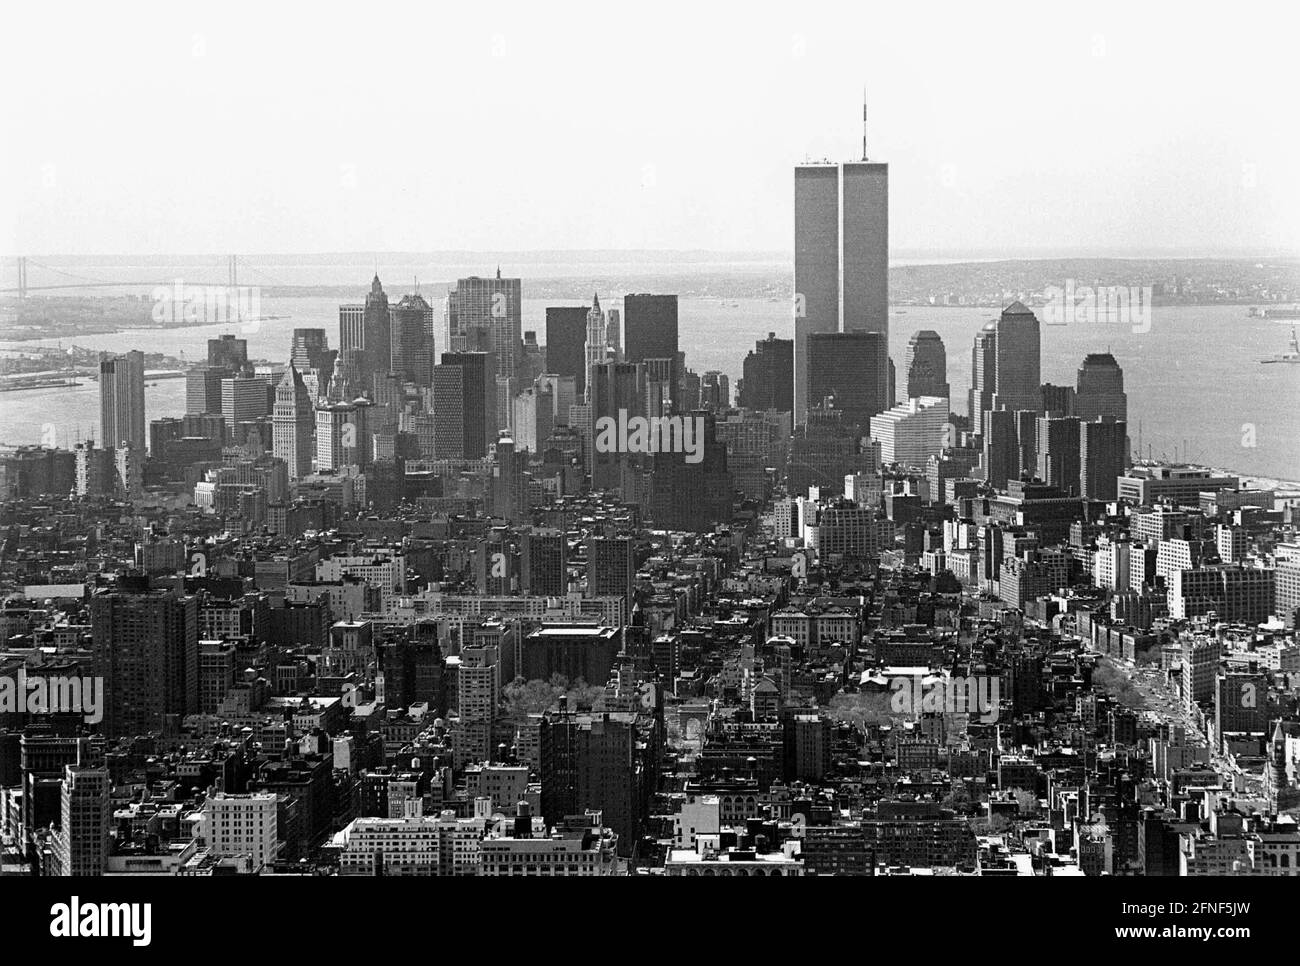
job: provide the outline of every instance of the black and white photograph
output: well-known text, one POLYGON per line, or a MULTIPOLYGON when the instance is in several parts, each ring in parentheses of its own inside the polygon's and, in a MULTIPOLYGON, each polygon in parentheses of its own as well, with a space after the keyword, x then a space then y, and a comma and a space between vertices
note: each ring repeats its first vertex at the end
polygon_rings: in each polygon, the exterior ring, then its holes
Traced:
POLYGON ((871 929, 940 942, 954 916, 976 935, 1140 956, 1294 948, 1292 888, 1257 880, 1300 876, 1300 11, 1292 2, 863 2, 121 3, 15 0, 0 37, 0 940, 61 953, 187 956, 207 963, 255 955, 405 955, 486 926, 505 955, 552 932, 557 946, 655 936, 658 955, 734 956, 733 931, 765 953, 777 928, 871 929), (666 880, 836 879, 761 887, 787 914, 769 918, 747 886, 666 880), (502 881, 539 877, 638 879, 601 887, 502 881))

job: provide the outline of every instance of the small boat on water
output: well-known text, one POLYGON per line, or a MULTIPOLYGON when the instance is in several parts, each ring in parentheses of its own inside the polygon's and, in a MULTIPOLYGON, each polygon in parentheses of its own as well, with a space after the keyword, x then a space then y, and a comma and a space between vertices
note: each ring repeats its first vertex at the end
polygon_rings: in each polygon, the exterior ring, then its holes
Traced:
POLYGON ((1297 341, 1296 329, 1293 326, 1290 344, 1290 351, 1274 355, 1272 358, 1260 360, 1262 364, 1286 363, 1289 364, 1300 364, 1300 342, 1297 341))

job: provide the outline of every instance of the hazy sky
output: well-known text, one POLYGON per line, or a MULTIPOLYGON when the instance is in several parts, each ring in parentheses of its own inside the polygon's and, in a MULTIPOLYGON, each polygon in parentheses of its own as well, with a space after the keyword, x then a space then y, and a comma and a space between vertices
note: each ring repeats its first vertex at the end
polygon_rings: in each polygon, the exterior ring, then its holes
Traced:
POLYGON ((199 5, 24 2, 7 7, 1 40, 0 248, 5 254, 184 253, 626 248, 782 250, 791 247, 792 164, 809 156, 848 159, 860 154, 862 85, 870 88, 870 156, 890 163, 892 249, 948 253, 1300 251, 1300 133, 1295 48, 1300 6, 1248 4, 1063 4, 786 3, 503 4, 249 4, 227 1, 199 5))

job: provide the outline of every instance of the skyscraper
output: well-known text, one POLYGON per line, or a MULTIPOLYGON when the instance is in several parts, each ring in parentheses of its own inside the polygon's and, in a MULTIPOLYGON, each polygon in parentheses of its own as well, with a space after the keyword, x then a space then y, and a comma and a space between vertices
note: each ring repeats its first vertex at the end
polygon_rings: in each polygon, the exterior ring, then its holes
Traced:
POLYGON ((432 309, 424 298, 417 293, 404 296, 396 306, 391 307, 391 369, 404 380, 421 387, 431 386, 435 357, 435 346, 432 309))
POLYGON ((301 372, 307 369, 332 369, 333 359, 329 357, 328 337, 325 328, 295 328, 292 337, 290 363, 301 372))
POLYGON ((1126 421, 1108 421, 1100 417, 1097 421, 1083 421, 1080 426, 1080 494, 1087 499, 1110 501, 1117 499, 1118 492, 1118 478, 1124 474, 1127 452, 1126 421))
POLYGON ((217 338, 207 340, 207 363, 210 367, 227 369, 237 372, 248 366, 247 340, 239 338, 232 334, 223 334, 217 338))
POLYGON ((1036 451, 1037 457, 1037 475, 1039 479, 1071 496, 1078 496, 1080 492, 1080 421, 1075 417, 1039 417, 1037 421, 1036 451))
POLYGON ((949 388, 946 371, 946 350, 938 333, 931 330, 922 330, 914 333, 908 343, 905 362, 906 382, 906 393, 909 398, 924 396, 949 398, 949 388))
POLYGON ((496 420, 494 412, 495 400, 495 383, 491 381, 488 370, 490 355, 483 352, 444 352, 441 364, 435 367, 433 377, 435 432, 435 451, 438 459, 476 459, 484 457, 491 442, 495 442, 496 420))
POLYGON ((1123 371, 1110 353, 1094 353, 1086 356, 1078 370, 1075 402, 1076 414, 1083 420, 1089 421, 1099 418, 1108 421, 1127 422, 1127 398, 1124 389, 1123 371))
POLYGON ((574 377, 578 399, 586 398, 586 361, 585 348, 589 308, 584 305, 546 308, 546 371, 561 376, 574 377))
POLYGON ((611 350, 609 331, 609 317, 601 308, 597 294, 593 294, 593 306, 588 310, 586 320, 586 336, 584 346, 584 362, 586 373, 584 399, 589 400, 592 392, 593 369, 610 361, 617 361, 617 352, 611 350))
POLYGON ((1006 487, 1009 481, 1017 478, 1019 469, 1018 440, 1013 412, 1004 409, 986 411, 983 420, 983 450, 981 462, 985 479, 990 486, 1001 489, 1006 487))
POLYGON ((296 480, 311 473, 314 444, 313 436, 315 425, 313 400, 297 368, 291 364, 276 387, 276 397, 273 413, 273 455, 285 461, 290 479, 296 480))
MULTIPOLYGON (((795 422, 802 422, 809 404, 807 337, 815 333, 866 331, 880 332, 888 347, 888 165, 867 161, 865 156, 857 162, 803 164, 795 167, 795 422)), ((880 360, 879 385, 887 387, 888 353, 880 360)))
POLYGON ((760 411, 772 409, 787 412, 793 412, 793 340, 776 338, 774 333, 769 332, 767 339, 756 342, 755 348, 748 353, 743 363, 742 378, 738 394, 739 407, 760 411))
POLYGON ((897 463, 913 467, 926 467, 930 457, 939 455, 943 449, 949 412, 947 397, 918 396, 870 418, 870 437, 881 445, 881 460, 887 465, 897 463))
POLYGON ((490 379, 514 379, 519 368, 522 351, 522 315, 521 282, 520 278, 502 278, 499 267, 494 278, 469 277, 460 279, 448 293, 446 305, 447 352, 488 352, 492 354, 494 369, 489 374, 490 379))
POLYGON ((673 371, 670 380, 670 392, 675 404, 677 397, 676 361, 679 349, 678 300, 675 295, 629 294, 624 297, 623 316, 623 358, 628 363, 642 363, 650 359, 666 359, 673 363, 673 371))
POLYGON ((66 764, 61 784, 60 827, 55 837, 55 874, 61 876, 99 876, 104 874, 110 841, 110 780, 107 768, 66 764))
MULTIPOLYGON (((393 319, 387 296, 376 272, 363 305, 340 305, 340 353, 351 358, 358 371, 356 375, 361 391, 368 393, 373 392, 373 379, 376 374, 387 373, 393 369, 393 319)), ((430 309, 429 322, 431 328, 432 314, 430 309)))
POLYGON ((988 322, 976 336, 972 351, 972 384, 968 396, 968 406, 973 432, 978 435, 984 435, 984 414, 993 408, 993 396, 996 384, 996 356, 997 333, 995 322, 988 322))
POLYGON ((118 448, 126 444, 144 454, 147 443, 144 388, 144 353, 133 349, 123 355, 113 356, 103 352, 100 358, 100 444, 105 448, 118 448))
POLYGON ((133 736, 162 730, 168 717, 178 725, 183 716, 198 710, 198 611, 196 598, 170 590, 150 589, 144 578, 119 578, 118 588, 97 593, 90 602, 94 674, 104 680, 106 708, 101 730, 110 737, 133 736))
POLYGON ((887 396, 886 337, 880 332, 847 331, 826 333, 810 333, 807 339, 808 397, 805 401, 809 409, 821 407, 830 399, 832 408, 843 411, 847 421, 865 428, 872 417, 888 409, 887 396))
POLYGON ((1042 410, 1040 324, 1033 312, 1018 301, 1003 310, 996 324, 996 376, 993 405, 996 409, 1021 410, 1042 410))

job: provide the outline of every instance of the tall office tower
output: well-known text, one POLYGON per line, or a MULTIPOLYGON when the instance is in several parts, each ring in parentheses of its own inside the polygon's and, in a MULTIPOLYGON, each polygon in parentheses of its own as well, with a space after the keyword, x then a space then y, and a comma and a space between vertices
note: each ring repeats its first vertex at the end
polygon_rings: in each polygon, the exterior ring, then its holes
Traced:
POLYGON ((333 359, 328 358, 329 348, 326 330, 322 328, 295 328, 292 335, 290 364, 301 372, 307 369, 333 368, 333 359))
POLYGON ((1127 458, 1126 421, 1083 421, 1080 426, 1080 492, 1083 497, 1093 500, 1112 501, 1118 499, 1118 478, 1124 474, 1127 458))
POLYGON ((1006 410, 988 410, 984 415, 983 451, 981 463, 984 473, 984 478, 989 485, 999 489, 1005 489, 1009 481, 1018 478, 1018 443, 1013 412, 1006 410))
POLYGON ((1080 496, 1080 421, 1074 417, 1042 417, 1037 420, 1037 477, 1045 483, 1058 488, 1068 495, 1080 496))
POLYGON ((55 836, 55 874, 59 876, 100 876, 104 874, 109 852, 111 824, 109 772, 105 768, 66 764, 61 785, 61 825, 55 836))
POLYGON ((204 366, 199 366, 186 371, 186 414, 220 414, 222 403, 222 381, 229 373, 223 369, 215 369, 204 366))
POLYGON ((432 371, 436 360, 434 333, 433 310, 419 293, 404 296, 390 311, 392 321, 391 330, 391 371, 400 375, 403 380, 421 387, 432 386, 432 371))
POLYGON ((461 648, 461 662, 457 673, 458 723, 460 733, 457 739, 457 758, 468 761, 490 761, 492 749, 492 726, 501 693, 501 663, 498 647, 491 645, 472 645, 461 648))
POLYGON ((448 352, 480 351, 492 353, 495 369, 489 374, 493 378, 515 379, 519 367, 522 350, 522 315, 521 282, 520 278, 502 278, 499 267, 494 278, 469 277, 460 279, 448 293, 446 307, 448 352))
POLYGON ((172 590, 150 589, 145 578, 119 578, 117 589, 98 592, 90 601, 93 673, 104 681, 106 709, 100 732, 110 737, 128 737, 162 731, 169 721, 177 727, 184 715, 197 711, 199 659, 197 599, 172 590))
POLYGON ((949 399, 949 386, 946 373, 946 351, 940 336, 932 330, 922 330, 914 333, 908 343, 905 362, 908 398, 927 396, 949 399))
POLYGON ((100 445, 105 448, 117 448, 126 443, 144 454, 147 444, 144 385, 144 353, 133 349, 123 355, 114 356, 102 352, 100 358, 100 445))
POLYGON ((638 729, 636 715, 624 712, 611 713, 573 714, 563 708, 543 714, 538 735, 538 750, 542 813, 548 826, 562 823, 566 816, 582 815, 588 810, 600 810, 602 823, 616 833, 619 855, 630 855, 642 835, 648 814, 650 777, 646 773, 645 757, 638 751, 638 729))
POLYGON ((1127 398, 1124 389, 1124 372, 1110 353, 1093 353, 1086 356, 1077 373, 1076 404, 1076 414, 1086 422, 1099 418, 1108 421, 1127 422, 1127 398))
MULTIPOLYGON (((809 405, 807 335, 841 331, 874 331, 882 334, 888 346, 888 165, 867 161, 865 153, 862 162, 806 164, 795 167, 795 423, 802 423, 809 405)), ((886 395, 888 358, 885 354, 875 378, 886 395)))
POLYGON ((1017 442, 1017 470, 1014 478, 1034 478, 1038 473, 1038 426, 1039 412, 1032 410, 1016 410, 1013 419, 1017 442))
POLYGON ((571 307, 547 307, 546 312, 546 371, 562 377, 567 376, 574 379, 578 398, 585 399, 586 387, 586 355, 585 348, 589 308, 584 306, 571 307))
POLYGON ((544 348, 538 344, 536 330, 526 330, 523 334, 523 339, 519 370, 516 377, 519 385, 530 386, 535 382, 536 378, 546 371, 544 348))
POLYGON ((488 447, 496 438, 495 385, 488 374, 490 354, 482 352, 445 352, 442 356, 442 363, 434 368, 433 389, 435 428, 435 451, 438 459, 479 459, 486 455, 488 447))
POLYGON ((253 375, 246 371, 234 376, 222 378, 222 415, 232 427, 239 423, 264 417, 270 413, 271 407, 268 403, 268 381, 266 377, 253 375))
POLYGON ((747 354, 742 366, 742 380, 738 388, 738 405, 742 408, 758 411, 773 410, 793 412, 793 369, 794 341, 787 339, 777 339, 772 331, 766 339, 756 342, 755 348, 747 354))
POLYGON ((227 369, 237 372, 246 368, 248 364, 247 340, 239 338, 232 334, 223 334, 217 338, 207 340, 207 363, 209 367, 227 369))
POLYGON ((366 467, 370 464, 373 446, 369 415, 373 406, 364 397, 349 401, 346 391, 352 387, 342 375, 342 362, 336 363, 336 378, 332 379, 327 399, 316 407, 314 413, 315 435, 315 470, 323 472, 333 472, 348 466, 366 467))
POLYGON ((701 389, 700 408, 706 409, 713 412, 730 408, 731 398, 729 379, 726 374, 716 370, 705 371, 701 378, 701 389))
POLYGON ((590 373, 591 383, 591 416, 595 445, 591 463, 592 488, 602 490, 611 490, 623 486, 623 470, 626 465, 637 461, 635 455, 618 449, 602 450, 602 440, 608 437, 595 431, 602 417, 611 419, 616 427, 623 423, 621 416, 626 413, 626 419, 643 415, 644 395, 643 373, 645 366, 611 361, 593 366, 590 373))
POLYGON ((1042 398, 1041 409, 1044 414, 1058 416, 1077 416, 1076 395, 1074 387, 1068 386, 1057 386, 1046 382, 1041 388, 1042 398))
POLYGON ((525 530, 522 536, 522 592, 526 596, 562 597, 567 593, 568 585, 567 552, 567 538, 565 533, 558 529, 537 529, 525 530))
MULTIPOLYGON (((642 363, 649 359, 669 359, 675 363, 679 349, 678 299, 675 295, 629 294, 624 297, 623 314, 623 359, 630 363, 642 363)), ((670 388, 675 405, 677 398, 676 372, 672 374, 670 388)))
POLYGON ((847 420, 865 428, 872 417, 887 409, 887 338, 880 332, 847 331, 836 333, 810 333, 806 341, 808 409, 820 408, 831 399, 830 407, 844 412, 847 420))
MULTIPOLYGON (((357 372, 357 380, 364 393, 372 392, 374 375, 393 370, 393 318, 388 298, 376 273, 363 304, 341 305, 339 309, 340 349, 341 354, 352 353, 357 372)), ((432 328, 432 310, 427 321, 432 328)))
POLYGON ((497 439, 491 452, 493 459, 489 510, 492 516, 503 518, 512 523, 522 523, 530 508, 527 469, 529 462, 529 454, 518 452, 512 437, 504 435, 497 439))
POLYGON ((914 397, 870 419, 870 438, 881 445, 881 460, 887 465, 898 463, 912 467, 925 468, 931 456, 938 456, 944 448, 949 411, 947 397, 931 396, 914 397))
POLYGON ((872 466, 870 456, 861 453, 860 434, 853 425, 847 425, 843 411, 817 408, 809 411, 804 424, 795 427, 790 447, 789 476, 789 492, 796 496, 805 496, 810 486, 824 487, 829 491, 839 492, 847 475, 864 470, 878 470, 879 466, 872 466))
POLYGON ((716 438, 716 421, 713 413, 705 411, 682 414, 681 419, 693 421, 697 447, 702 451, 698 462, 687 462, 686 455, 680 452, 658 452, 651 457, 649 512, 656 525, 662 529, 701 532, 711 532, 717 523, 731 522, 735 481, 730 471, 726 443, 716 438))
POLYGON ((972 351, 972 384, 968 394, 968 409, 974 434, 983 436, 984 431, 984 414, 993 409, 993 397, 996 385, 997 337, 996 322, 988 322, 976 336, 972 351))
POLYGON ((577 379, 572 376, 544 372, 537 380, 537 387, 540 391, 549 393, 552 400, 554 426, 568 425, 569 415, 569 407, 585 397, 577 389, 577 379))
POLYGON ((644 390, 643 411, 646 416, 655 417, 671 415, 673 408, 674 391, 680 389, 679 381, 672 377, 677 368, 676 360, 650 358, 640 364, 643 370, 643 386, 644 390))
POLYGON ((278 849, 278 795, 270 792, 257 792, 246 794, 231 794, 219 792, 206 798, 204 808, 207 843, 210 854, 223 858, 250 856, 255 873, 275 860, 278 849))
POLYGON ((630 614, 635 585, 636 566, 634 537, 628 535, 606 536, 590 534, 586 541, 587 573, 587 597, 622 596, 627 604, 626 613, 630 614))
POLYGON ((586 315, 586 336, 584 346, 584 363, 586 371, 585 385, 586 393, 584 399, 589 400, 592 390, 593 369, 610 361, 617 361, 617 353, 611 350, 609 339, 608 316, 600 307, 598 295, 593 295, 593 305, 586 315))
POLYGON ((996 378, 993 404, 994 408, 1012 410, 1039 410, 1042 404, 1040 324, 1034 313, 1018 301, 1003 310, 996 324, 996 378))
POLYGON ((285 461, 290 479, 296 480, 311 473, 314 445, 313 437, 315 425, 314 402, 297 368, 291 364, 277 385, 275 403, 272 415, 273 423, 273 455, 285 461))

